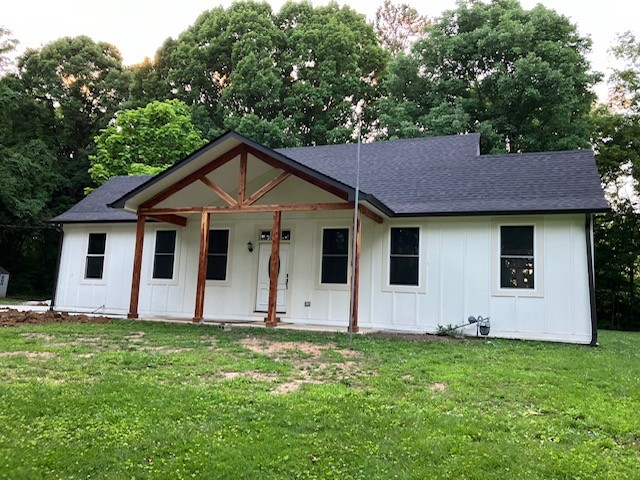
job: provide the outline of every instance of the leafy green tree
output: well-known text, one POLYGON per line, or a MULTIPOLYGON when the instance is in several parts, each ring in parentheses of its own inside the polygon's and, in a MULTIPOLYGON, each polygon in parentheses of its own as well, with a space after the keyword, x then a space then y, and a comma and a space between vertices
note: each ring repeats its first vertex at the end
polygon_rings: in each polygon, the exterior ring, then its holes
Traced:
POLYGON ((198 149, 205 143, 191 121, 189 109, 185 103, 175 99, 162 102, 156 101, 143 108, 120 111, 116 117, 115 122, 102 130, 95 140, 98 152, 90 157, 91 165, 89 172, 95 184, 99 186, 115 175, 136 175, 157 173, 198 149))
POLYGON ((159 75, 155 63, 147 58, 141 63, 128 67, 129 77, 128 95, 124 104, 124 109, 141 108, 154 101, 163 101, 171 98, 168 84, 159 75))
POLYGON ((494 0, 488 3, 473 0, 461 2, 456 10, 446 11, 427 30, 427 36, 416 43, 408 57, 401 55, 390 65, 388 75, 383 84, 383 98, 377 105, 381 129, 389 139, 415 134, 432 135, 481 131, 483 152, 510 152, 556 150, 588 146, 589 130, 588 115, 595 97, 590 88, 600 77, 592 73, 585 56, 590 47, 590 40, 579 35, 575 26, 568 19, 541 5, 527 11, 515 0, 494 0), (393 117, 383 113, 395 110, 393 117), (416 127, 409 129, 408 119, 416 127))
POLYGON ((55 271, 56 233, 51 230, 48 221, 55 212, 55 193, 63 182, 56 168, 57 161, 54 123, 56 114, 47 104, 36 99, 24 92, 19 78, 11 75, 0 78, 0 187, 0 264, 12 272, 12 280, 9 285, 10 293, 35 293, 49 292, 55 271))
POLYGON ((378 45, 375 32, 362 15, 347 7, 339 7, 335 2, 323 7, 313 8, 309 2, 294 3, 290 2, 283 6, 278 16, 278 23, 284 30, 287 41, 286 49, 281 56, 288 84, 284 101, 285 116, 293 118, 299 141, 304 145, 343 143, 351 140, 356 107, 362 102, 365 107, 378 97, 377 85, 386 67, 389 54, 378 45))
POLYGON ((611 50, 617 60, 623 62, 624 66, 615 70, 610 80, 610 104, 613 109, 620 111, 627 111, 636 113, 640 113, 640 43, 631 32, 626 32, 618 36, 614 45, 611 50))
POLYGON ((60 200, 59 209, 67 208, 81 198, 83 189, 89 182, 87 174, 89 152, 92 148, 93 137, 105 126, 122 104, 128 87, 128 77, 124 69, 119 51, 109 43, 95 42, 86 35, 72 38, 66 37, 50 43, 38 50, 29 49, 18 61, 19 76, 26 93, 41 102, 47 103, 56 113, 55 127, 58 161, 55 168, 67 182, 57 195, 60 200))
POLYGON ((242 125, 253 125, 259 127, 250 135, 256 140, 273 147, 303 144, 321 144, 347 141, 350 137, 355 107, 361 101, 370 102, 377 94, 376 84, 386 65, 388 54, 378 46, 372 26, 366 23, 365 18, 349 8, 335 4, 315 8, 308 2, 285 4, 279 13, 274 14, 268 3, 235 2, 227 9, 220 7, 204 12, 177 40, 167 39, 158 52, 154 66, 160 77, 166 80, 172 95, 190 105, 196 126, 209 139, 229 128, 238 128, 242 125))
POLYGON ((612 201, 612 213, 598 217, 595 226, 595 239, 596 290, 599 325, 607 328, 640 330, 640 215, 630 198, 613 196, 612 201))
POLYGON ((14 51, 18 41, 12 37, 11 31, 3 27, 0 27, 0 74, 4 73, 10 68, 13 63, 9 55, 10 53, 14 51))
POLYGON ((593 131, 592 138, 598 166, 612 205, 612 212, 596 219, 596 285, 598 313, 600 324, 607 327, 640 330, 640 145, 638 141, 640 135, 640 44, 631 34, 627 33, 620 36, 612 50, 617 59, 623 63, 623 67, 614 71, 609 80, 610 90, 609 106, 600 106, 592 112, 593 131))
POLYGON ((282 35, 274 23, 271 8, 267 3, 237 2, 227 9, 217 7, 202 13, 190 27, 175 40, 169 38, 159 50, 157 56, 157 70, 160 76, 166 80, 173 95, 199 110, 194 116, 199 122, 198 127, 206 137, 212 137, 220 133, 226 128, 225 121, 229 114, 243 115, 252 113, 262 116, 280 100, 280 72, 274 61, 274 54, 281 49, 282 35))
POLYGON ((380 45, 387 50, 394 56, 402 52, 408 52, 410 48, 416 41, 424 36, 426 28, 430 23, 427 17, 420 15, 416 9, 407 4, 394 4, 389 0, 384 0, 384 2, 376 11, 374 26, 380 45))

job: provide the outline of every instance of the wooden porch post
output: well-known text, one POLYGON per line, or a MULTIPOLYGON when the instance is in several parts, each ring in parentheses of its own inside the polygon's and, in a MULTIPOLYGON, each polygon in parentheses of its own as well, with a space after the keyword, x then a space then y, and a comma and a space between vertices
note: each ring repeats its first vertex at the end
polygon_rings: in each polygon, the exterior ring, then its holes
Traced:
POLYGON ((359 330, 358 323, 359 282, 359 268, 361 244, 361 213, 358 209, 355 245, 355 251, 353 252, 354 258, 352 274, 351 280, 353 285, 353 292, 351 314, 351 331, 356 334, 359 330))
POLYGON ((141 270, 143 249, 145 224, 146 216, 138 214, 136 228, 136 235, 134 255, 131 293, 130 294, 130 306, 128 316, 131 319, 138 318, 139 288, 140 289, 141 270))
POLYGON ((277 292, 279 269, 280 263, 279 259, 281 230, 281 211, 275 211, 273 214, 273 222, 271 236, 271 245, 270 272, 269 294, 266 324, 267 327, 276 327, 278 319, 276 318, 277 292))
POLYGON ((209 236, 210 218, 210 212, 202 212, 201 217, 201 225, 200 244, 199 255, 198 272, 196 288, 196 294, 195 309, 193 321, 196 323, 202 322, 203 318, 205 287, 207 269, 209 236))

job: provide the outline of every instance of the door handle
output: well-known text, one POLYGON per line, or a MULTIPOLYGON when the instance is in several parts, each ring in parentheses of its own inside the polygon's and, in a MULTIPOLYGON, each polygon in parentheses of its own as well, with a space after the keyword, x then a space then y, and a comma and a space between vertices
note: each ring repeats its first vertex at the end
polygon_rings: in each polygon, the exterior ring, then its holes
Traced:
POLYGON ((287 272, 286 277, 286 289, 288 290, 289 275, 287 272))

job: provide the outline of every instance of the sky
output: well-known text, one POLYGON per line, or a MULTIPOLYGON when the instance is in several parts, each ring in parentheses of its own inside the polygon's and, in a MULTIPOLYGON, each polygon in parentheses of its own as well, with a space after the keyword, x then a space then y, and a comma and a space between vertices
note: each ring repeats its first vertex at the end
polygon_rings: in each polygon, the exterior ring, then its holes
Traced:
MULTIPOLYGON (((152 58, 156 50, 167 37, 176 37, 196 20, 199 13, 218 5, 230 6, 232 0, 112 0, 108 1, 84 0, 4 0, 0 12, 0 25, 12 31, 15 38, 20 41, 18 54, 26 48, 37 48, 60 37, 85 34, 97 41, 105 41, 113 44, 121 51, 125 64, 139 63, 146 57, 152 58)), ((594 42, 590 60, 595 70, 606 73, 612 63, 607 51, 618 33, 630 30, 640 37, 640 2, 633 0, 521 0, 522 5, 528 9, 540 3, 568 17, 577 25, 581 34, 590 36, 594 42)), ((455 0, 397 0, 393 3, 408 3, 428 17, 437 17, 443 10, 455 8, 455 0)), ((337 0, 341 4, 347 4, 373 21, 376 9, 384 0, 337 0)), ((269 0, 275 11, 280 8, 285 0, 269 0)), ((314 0, 313 5, 327 4, 326 0, 314 0)), ((607 90, 602 86, 597 91, 601 95, 607 90)))

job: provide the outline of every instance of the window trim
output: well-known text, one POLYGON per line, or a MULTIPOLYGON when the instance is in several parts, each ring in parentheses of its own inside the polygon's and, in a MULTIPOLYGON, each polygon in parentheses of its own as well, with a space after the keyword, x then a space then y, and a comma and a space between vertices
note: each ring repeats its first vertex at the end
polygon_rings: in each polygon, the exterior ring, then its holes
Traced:
POLYGON ((391 292, 426 293, 427 289, 427 267, 426 254, 427 250, 426 241, 426 228, 424 224, 418 223, 400 223, 386 225, 384 232, 382 263, 382 291, 391 292), (390 283, 391 245, 391 228, 417 228, 419 233, 418 248, 418 285, 396 285, 390 283))
POLYGON ((232 259, 234 250, 233 247, 233 228, 229 225, 211 225, 209 230, 210 232, 215 230, 219 231, 224 230, 228 231, 227 263, 226 268, 225 280, 205 279, 205 285, 215 287, 219 286, 222 287, 231 286, 232 259))
POLYGON ((492 221, 492 250, 491 254, 492 274, 492 296, 515 297, 543 297, 544 289, 544 251, 543 247, 544 235, 544 222, 542 217, 516 217, 514 218, 494 218, 492 221), (501 286, 501 226, 533 226, 533 240, 534 288, 507 288, 501 286))
POLYGON ((106 285, 108 277, 107 259, 109 255, 110 241, 111 232, 109 228, 96 228, 88 228, 83 230, 83 251, 80 275, 80 284, 91 285, 106 285), (86 278, 86 267, 88 254, 89 238, 89 234, 105 234, 105 246, 102 278, 96 279, 90 278, 86 278))
POLYGON ((181 231, 176 228, 170 228, 165 225, 155 225, 151 228, 149 228, 149 234, 153 236, 148 243, 153 247, 149 249, 148 278, 148 284, 153 285, 178 285, 180 274, 180 260, 181 254, 180 241, 181 231), (169 279, 154 278, 153 273, 155 260, 157 235, 157 231, 176 231, 176 237, 174 253, 173 278, 169 279))
POLYGON ((351 283, 352 259, 352 247, 353 239, 352 234, 353 226, 348 225, 346 219, 344 223, 329 223, 319 224, 315 238, 318 243, 316 258, 316 269, 315 280, 317 289, 339 291, 337 290, 349 291, 351 283), (346 283, 322 283, 322 269, 323 247, 323 237, 325 229, 346 229, 348 232, 347 269, 347 279, 346 283))

